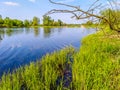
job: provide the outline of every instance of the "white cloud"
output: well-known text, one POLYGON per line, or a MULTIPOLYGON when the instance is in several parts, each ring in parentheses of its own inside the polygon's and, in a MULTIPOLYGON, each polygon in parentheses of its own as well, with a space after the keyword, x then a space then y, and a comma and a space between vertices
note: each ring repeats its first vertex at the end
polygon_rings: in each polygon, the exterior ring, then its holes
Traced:
POLYGON ((19 6, 19 3, 13 2, 1 2, 4 4, 10 6, 19 6))
POLYGON ((29 0, 29 1, 34 3, 35 2, 37 1, 35 0, 29 0))
POLYGON ((120 5, 120 1, 107 1, 107 4, 116 5, 120 5))
POLYGON ((57 2, 61 3, 67 3, 75 1, 76 0, 62 0, 57 2))
POLYGON ((107 5, 105 5, 109 8, 113 8, 116 9, 120 8, 120 1, 118 0, 114 1, 107 1, 107 5))
POLYGON ((116 5, 120 5, 120 1, 118 1, 114 2, 116 1, 112 2, 116 5))

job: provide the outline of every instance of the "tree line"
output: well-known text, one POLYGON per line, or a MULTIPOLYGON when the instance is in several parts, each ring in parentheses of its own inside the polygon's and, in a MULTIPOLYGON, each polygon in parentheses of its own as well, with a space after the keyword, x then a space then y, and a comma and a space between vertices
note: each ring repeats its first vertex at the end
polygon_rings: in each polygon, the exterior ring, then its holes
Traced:
MULTIPOLYGON (((56 21, 49 16, 43 16, 42 23, 41 25, 40 23, 40 19, 37 17, 33 17, 33 19, 31 20, 27 20, 27 19, 23 21, 21 20, 16 19, 12 19, 8 17, 7 17, 3 19, 1 15, 0 16, 0 27, 23 27, 38 26, 80 26, 80 24, 66 24, 62 21, 59 19, 56 21)), ((106 21, 107 18, 107 21, 108 20, 111 27, 111 28, 120 30, 120 10, 104 9, 106 10, 102 10, 100 13, 100 16, 106 18, 106 19, 102 19, 99 19, 99 22, 95 22, 91 20, 89 20, 86 22, 82 23, 82 25, 89 25, 87 26, 94 25, 98 25, 96 24, 100 23, 100 25, 104 25, 108 24, 106 21)))
POLYGON ((49 16, 43 16, 43 25, 46 26, 62 26, 66 24, 64 23, 59 19, 57 20, 59 21, 56 21, 49 16))
POLYGON ((7 17, 3 19, 1 15, 0 16, 0 27, 25 27, 34 26, 38 26, 40 22, 40 19, 37 17, 33 17, 33 20, 27 20, 27 19, 23 21, 21 20, 16 19, 12 19, 8 17, 7 17))
MULTIPOLYGON (((35 16, 34 16, 32 20, 27 20, 27 19, 23 21, 21 20, 16 19, 12 19, 8 17, 5 17, 4 20, 0 14, 0 27, 24 27, 37 26, 41 25, 40 22, 40 18, 39 18, 35 16)), ((49 16, 43 16, 43 22, 42 26, 62 26, 66 24, 64 23, 59 19, 58 21, 56 21, 49 16)))

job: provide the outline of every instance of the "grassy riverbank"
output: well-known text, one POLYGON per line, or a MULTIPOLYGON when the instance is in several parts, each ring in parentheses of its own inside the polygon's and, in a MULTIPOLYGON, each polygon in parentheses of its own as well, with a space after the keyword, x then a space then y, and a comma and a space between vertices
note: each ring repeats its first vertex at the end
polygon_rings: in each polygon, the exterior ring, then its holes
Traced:
POLYGON ((92 90, 90 89, 97 90, 119 90, 120 88, 120 38, 118 38, 117 33, 108 31, 106 34, 108 35, 105 35, 101 32, 88 36, 82 40, 82 45, 79 52, 75 55, 74 59, 73 68, 73 80, 74 86, 76 90, 92 90))
POLYGON ((90 89, 99 90, 119 90, 120 88, 120 37, 119 39, 117 33, 108 31, 107 33, 106 31, 106 35, 101 32, 99 32, 95 34, 90 35, 86 37, 82 40, 82 45, 79 51, 76 52, 73 47, 68 47, 60 51, 49 54, 42 58, 41 60, 21 68, 15 71, 11 74, 3 75, 1 80, 0 83, 0 90, 70 90, 68 89, 77 90, 92 90, 90 89), (66 79, 67 74, 69 74, 67 78, 66 79), (69 73, 71 72, 72 74, 69 73))

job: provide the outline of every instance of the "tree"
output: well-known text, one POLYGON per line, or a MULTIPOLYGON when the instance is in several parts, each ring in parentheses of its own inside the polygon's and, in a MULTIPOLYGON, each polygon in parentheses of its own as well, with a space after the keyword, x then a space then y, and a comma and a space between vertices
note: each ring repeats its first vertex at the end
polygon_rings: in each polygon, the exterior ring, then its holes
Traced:
POLYGON ((23 21, 15 19, 13 19, 12 21, 11 19, 12 25, 12 26, 19 27, 23 27, 24 25, 23 26, 23 21))
POLYGON ((58 20, 58 25, 61 26, 63 25, 63 23, 59 18, 58 20))
POLYGON ((2 19, 2 15, 0 15, 0 19, 2 19))
POLYGON ((87 20, 86 25, 92 25, 94 23, 92 21, 88 21, 87 20))
POLYGON ((0 20, 0 27, 3 25, 4 21, 1 17, 0 20))
POLYGON ((8 17, 7 16, 4 20, 4 22, 3 26, 8 27, 12 27, 13 25, 12 20, 8 17))
POLYGON ((19 20, 17 22, 17 26, 19 27, 23 27, 24 26, 23 21, 19 20))
POLYGON ((24 25, 25 27, 29 27, 30 25, 30 24, 29 20, 24 20, 24 25))
POLYGON ((63 24, 63 23, 60 19, 57 21, 53 21, 55 20, 50 18, 52 17, 48 16, 43 16, 43 25, 46 26, 62 26, 63 24))
MULTIPOLYGON (((117 10, 108 9, 101 11, 101 16, 106 17, 109 21, 109 22, 113 24, 113 26, 116 26, 120 25, 120 10, 117 10), (114 17, 114 18, 113 19, 113 17, 114 17)), ((107 23, 103 20, 101 20, 101 24, 105 24, 107 23)))
MULTIPOLYGON (((96 13, 96 9, 98 12, 98 9, 103 8, 107 8, 100 3, 98 2, 101 0, 97 0, 90 5, 88 9, 89 10, 85 10, 81 8, 79 7, 81 6, 76 6, 63 3, 57 2, 55 2, 51 0, 48 1, 51 2, 53 4, 54 4, 67 7, 69 8, 65 10, 55 9, 51 10, 46 13, 45 16, 50 14, 57 13, 71 13, 73 15, 72 18, 75 18, 79 20, 82 19, 92 19, 92 21, 96 21, 97 23, 102 20, 106 22, 109 26, 111 30, 114 30, 120 32, 120 25, 114 26, 114 23, 116 23, 116 20, 113 24, 111 21, 112 20, 107 18, 104 16, 99 15, 101 14, 96 13), (69 9, 70 7, 71 9, 72 10, 69 9)), ((114 3, 114 0, 113 1, 112 3, 112 0, 111 1, 107 0, 107 2, 110 4, 105 6, 110 6, 108 7, 113 9, 113 6, 117 7, 117 5, 118 5, 119 8, 120 4, 119 6, 117 3, 114 3)), ((113 16, 111 17, 117 19, 116 16, 111 15, 113 16)))
POLYGON ((43 25, 45 26, 49 26, 50 25, 51 17, 49 16, 43 16, 43 25))
POLYGON ((4 19, 3 21, 1 14, 0 17, 0 27, 2 27, 4 22, 4 19))
POLYGON ((54 26, 59 26, 59 24, 56 20, 54 23, 54 26))
POLYGON ((40 22, 40 19, 37 17, 33 17, 32 25, 34 26, 38 26, 40 22))

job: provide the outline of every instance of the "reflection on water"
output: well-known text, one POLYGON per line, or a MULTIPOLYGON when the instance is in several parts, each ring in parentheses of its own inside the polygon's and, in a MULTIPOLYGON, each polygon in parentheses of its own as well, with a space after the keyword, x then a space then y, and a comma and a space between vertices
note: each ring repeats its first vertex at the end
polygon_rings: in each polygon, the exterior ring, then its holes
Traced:
POLYGON ((19 28, 19 29, 6 28, 4 28, 2 29, 1 27, 0 32, 0 36, 3 35, 11 36, 14 35, 18 34, 23 33, 24 30, 19 28))
POLYGON ((44 37, 49 37, 51 35, 51 31, 50 28, 44 28, 44 37))
POLYGON ((31 28, 24 28, 26 34, 32 33, 31 32, 31 28))
POLYGON ((39 36, 40 32, 40 28, 36 27, 35 29, 34 27, 34 34, 35 36, 39 36))
POLYGON ((69 45, 72 45, 77 48, 80 46, 80 40, 85 36, 89 34, 94 32, 94 29, 70 28, 39 28, 35 27, 37 28, 1 28, 0 31, 0 75, 4 72, 10 70, 10 71, 14 69, 14 68, 18 68, 19 66, 27 64, 31 62, 31 61, 35 61, 39 59, 44 55, 47 53, 53 52, 54 50, 58 50, 65 47, 69 45))
POLYGON ((2 39, 3 40, 5 33, 5 31, 4 30, 0 30, 0 43, 2 39))

